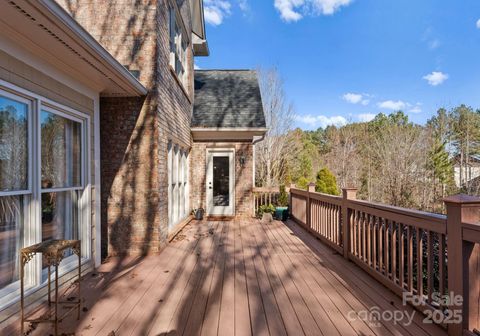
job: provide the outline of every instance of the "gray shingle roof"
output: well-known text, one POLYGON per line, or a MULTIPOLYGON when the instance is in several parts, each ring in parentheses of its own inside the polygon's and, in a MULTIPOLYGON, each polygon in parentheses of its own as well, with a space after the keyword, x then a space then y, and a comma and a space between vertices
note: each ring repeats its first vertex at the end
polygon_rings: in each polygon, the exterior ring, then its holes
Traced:
POLYGON ((195 93, 193 113, 191 127, 225 127, 248 128, 262 128, 266 127, 259 85, 256 71, 248 70, 195 70, 195 93))

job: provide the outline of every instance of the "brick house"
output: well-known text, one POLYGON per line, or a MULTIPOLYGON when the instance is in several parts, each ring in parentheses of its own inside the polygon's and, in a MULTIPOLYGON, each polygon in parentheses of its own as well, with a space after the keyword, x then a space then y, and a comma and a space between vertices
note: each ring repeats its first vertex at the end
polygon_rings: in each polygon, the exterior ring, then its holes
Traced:
MULTIPOLYGON (((202 207, 210 217, 252 216, 253 160, 254 138, 261 138, 266 129, 257 77, 254 71, 194 71, 194 57, 209 55, 205 31, 202 0, 119 0, 115 1, 69 0, 13 0, 0 2, 0 191, 0 328, 18 313, 18 249, 50 238, 82 239, 84 272, 90 271, 109 255, 143 255, 160 252, 168 243, 168 239, 191 219, 191 209, 202 207)), ((39 258, 26 271, 28 305, 33 308, 45 294, 45 271, 39 258)), ((66 258, 60 268, 60 283, 67 283, 73 276, 72 259, 66 258)))

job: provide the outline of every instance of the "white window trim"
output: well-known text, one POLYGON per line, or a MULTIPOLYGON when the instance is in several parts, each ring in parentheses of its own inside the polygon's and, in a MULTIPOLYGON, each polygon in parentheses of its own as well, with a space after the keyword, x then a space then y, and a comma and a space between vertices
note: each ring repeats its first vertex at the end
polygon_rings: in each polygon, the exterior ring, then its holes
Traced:
POLYGON ((178 224, 187 218, 190 212, 189 205, 190 190, 188 181, 189 175, 188 169, 189 169, 188 159, 189 151, 177 145, 170 140, 167 148, 168 180, 168 229, 170 233, 175 229, 178 224))
POLYGON ((175 74, 180 82, 184 89, 186 89, 189 70, 187 66, 188 58, 187 60, 187 55, 190 43, 189 35, 179 9, 175 1, 169 0, 169 9, 168 13, 169 17, 168 21, 169 39, 169 45, 170 53, 169 64, 175 74), (179 76, 176 61, 178 57, 184 72, 179 76), (172 27, 174 31, 173 42, 174 46, 174 50, 173 52, 170 44, 172 39, 172 27), (172 26, 172 12, 174 15, 173 28, 172 26), (176 28, 178 25, 178 34, 176 28))
POLYGON ((32 193, 33 179, 33 167, 32 157, 33 151, 33 128, 34 105, 34 100, 26 98, 23 94, 15 95, 7 86, 3 87, 0 82, 0 95, 18 102, 26 104, 28 106, 27 117, 27 125, 28 129, 27 132, 28 140, 27 138, 28 154, 27 162, 28 166, 27 173, 28 174, 27 181, 27 189, 24 189, 12 191, 0 191, 0 196, 7 196, 26 195, 32 193))
MULTIPOLYGON (((82 264, 88 263, 92 259, 91 244, 91 159, 91 146, 90 142, 91 132, 91 117, 86 114, 0 79, 0 93, 11 96, 13 100, 25 99, 29 103, 28 134, 29 138, 28 169, 29 173, 28 180, 29 190, 0 192, 0 196, 31 195, 27 210, 30 221, 24 225, 24 246, 28 246, 36 243, 41 242, 41 204, 39 200, 43 191, 41 187, 41 161, 40 114, 42 110, 53 109, 56 113, 74 121, 82 122, 82 143, 81 164, 82 170, 82 187, 45 189, 57 193, 60 189, 73 190, 85 189, 79 200, 79 232, 82 243, 82 264), (37 142, 36 152, 34 148, 35 144, 34 138, 37 142)), ((33 260, 25 266, 25 292, 27 296, 46 286, 43 274, 41 256, 35 256, 33 260)), ((0 289, 0 311, 20 301, 18 291, 21 281, 17 281, 0 289)), ((75 269, 77 261, 76 256, 71 256, 64 259, 59 267, 59 275, 61 276, 75 269)))
MULTIPOLYGON (((80 186, 65 187, 41 188, 41 192, 51 192, 72 191, 85 189, 86 185, 85 182, 86 166, 86 154, 84 148, 86 141, 86 132, 89 128, 90 122, 90 118, 88 115, 84 115, 84 118, 82 119, 76 117, 70 113, 65 113, 60 109, 56 108, 52 108, 47 104, 41 104, 41 108, 39 114, 43 111, 53 114, 57 115, 64 118, 81 124, 81 140, 81 160, 80 164, 83 169, 81 169, 80 182, 80 186)), ((39 151, 41 159, 41 147, 40 145, 39 151)), ((39 140, 41 145, 41 134, 39 134, 40 138, 39 140)), ((41 124, 40 126, 39 133, 41 133, 41 128, 41 124)))

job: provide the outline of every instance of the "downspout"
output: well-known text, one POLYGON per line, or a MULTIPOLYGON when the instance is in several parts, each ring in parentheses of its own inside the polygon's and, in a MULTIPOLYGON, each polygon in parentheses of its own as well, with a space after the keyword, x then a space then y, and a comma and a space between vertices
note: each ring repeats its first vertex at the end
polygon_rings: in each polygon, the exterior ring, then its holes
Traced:
POLYGON ((255 182, 256 162, 255 158, 256 156, 256 149, 255 145, 260 142, 264 140, 266 135, 266 131, 261 137, 257 139, 252 141, 253 149, 253 171, 252 175, 253 183, 253 188, 255 188, 255 182))

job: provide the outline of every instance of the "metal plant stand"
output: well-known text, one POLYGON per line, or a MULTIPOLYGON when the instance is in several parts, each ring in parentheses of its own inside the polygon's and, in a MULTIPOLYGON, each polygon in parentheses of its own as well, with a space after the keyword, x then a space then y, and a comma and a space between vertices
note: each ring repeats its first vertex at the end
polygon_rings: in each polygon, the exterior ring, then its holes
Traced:
POLYGON ((81 299, 81 289, 80 285, 81 275, 81 245, 80 240, 49 240, 24 248, 20 249, 20 265, 21 295, 21 335, 24 335, 24 322, 37 323, 53 323, 55 331, 54 335, 58 335, 58 324, 71 312, 77 307, 77 319, 80 319, 81 299), (48 268, 48 298, 49 312, 45 318, 29 319, 25 318, 24 305, 24 267, 37 253, 41 253, 43 256, 48 268), (78 293, 77 300, 67 301, 59 301, 58 274, 58 266, 64 258, 64 252, 70 248, 74 254, 78 256, 78 293), (51 267, 55 266, 55 295, 54 302, 51 298, 51 267), (64 305, 68 309, 60 318, 58 315, 58 304, 64 305), (54 305, 54 310, 52 315, 51 308, 53 302, 54 305))

